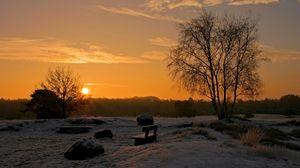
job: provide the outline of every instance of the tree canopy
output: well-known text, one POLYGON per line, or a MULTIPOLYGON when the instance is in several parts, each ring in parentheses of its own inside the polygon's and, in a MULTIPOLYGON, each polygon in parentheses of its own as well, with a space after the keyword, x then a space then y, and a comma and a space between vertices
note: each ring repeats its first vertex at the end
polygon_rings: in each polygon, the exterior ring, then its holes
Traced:
POLYGON ((86 101, 80 91, 81 87, 80 78, 79 76, 74 74, 70 69, 63 67, 57 67, 54 69, 49 69, 48 73, 47 73, 45 81, 41 83, 41 89, 36 89, 32 95, 31 93, 31 98, 30 102, 26 103, 26 109, 23 111, 31 111, 37 114, 37 118, 64 118, 68 117, 71 113, 79 110, 80 108, 86 101))
POLYGON ((81 84, 79 75, 74 74, 69 68, 61 67, 60 68, 59 66, 54 69, 49 69, 48 73, 44 82, 42 82, 41 86, 42 88, 53 92, 60 100, 60 106, 63 116, 62 115, 63 118, 68 117, 71 112, 78 110, 80 106, 84 103, 83 95, 81 94, 80 90, 82 86, 81 84))
POLYGON ((24 111, 31 111, 35 113, 36 113, 38 119, 53 118, 62 118, 63 116, 62 109, 61 111, 60 104, 60 100, 57 95, 53 92, 49 90, 43 89, 36 89, 32 95, 31 93, 31 99, 28 103, 24 104, 26 105, 26 110, 24 111))
POLYGON ((258 95, 261 87, 261 82, 257 71, 259 63, 262 59, 258 45, 257 30, 258 32, 258 25, 257 21, 249 16, 241 17, 226 14, 222 16, 218 16, 210 12, 202 11, 198 17, 180 25, 180 31, 178 45, 171 50, 169 58, 168 67, 172 78, 191 93, 203 95, 211 100, 214 110, 220 119, 226 118, 230 118, 235 108, 237 98, 242 96, 249 97, 258 95))

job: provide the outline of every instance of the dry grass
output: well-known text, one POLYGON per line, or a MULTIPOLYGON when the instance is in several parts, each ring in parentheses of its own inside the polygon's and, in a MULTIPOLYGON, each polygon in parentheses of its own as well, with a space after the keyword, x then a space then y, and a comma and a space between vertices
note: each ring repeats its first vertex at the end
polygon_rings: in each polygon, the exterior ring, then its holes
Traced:
POLYGON ((209 140, 217 140, 217 138, 209 134, 209 132, 203 129, 197 129, 193 131, 192 134, 197 135, 201 135, 205 137, 209 140))
POLYGON ((252 128, 247 131, 247 132, 240 135, 240 139, 242 143, 242 144, 255 147, 259 144, 262 139, 264 135, 263 131, 261 129, 257 128, 252 128))
POLYGON ((289 151, 285 148, 277 146, 269 146, 259 145, 253 150, 255 150, 255 154, 258 156, 266 157, 267 158, 272 159, 276 159, 281 157, 285 157, 289 158, 290 154, 289 156, 289 151))

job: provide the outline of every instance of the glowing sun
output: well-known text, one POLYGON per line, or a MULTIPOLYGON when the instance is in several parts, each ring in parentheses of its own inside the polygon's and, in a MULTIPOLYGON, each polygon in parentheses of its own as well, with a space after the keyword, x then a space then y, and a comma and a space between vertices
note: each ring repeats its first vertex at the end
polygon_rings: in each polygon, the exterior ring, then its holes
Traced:
POLYGON ((88 95, 90 91, 89 89, 85 87, 86 88, 82 88, 81 93, 85 95, 88 95))

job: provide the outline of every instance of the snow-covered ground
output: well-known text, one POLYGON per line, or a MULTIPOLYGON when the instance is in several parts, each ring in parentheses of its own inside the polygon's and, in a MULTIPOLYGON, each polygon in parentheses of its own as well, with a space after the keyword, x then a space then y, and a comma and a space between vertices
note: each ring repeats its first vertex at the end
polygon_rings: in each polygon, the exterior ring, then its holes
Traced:
MULTIPOLYGON (((58 126, 62 126, 71 125, 67 120, 44 120, 46 121, 26 120, 0 121, 0 129, 10 125, 21 129, 18 131, 0 131, 0 167, 52 167, 59 168, 64 167, 68 168, 85 167, 168 167, 190 168, 195 167, 219 168, 220 167, 252 168, 269 167, 271 168, 300 167, 300 152, 285 149, 275 158, 265 157, 258 154, 255 148, 242 145, 240 141, 229 136, 215 131, 207 127, 201 128, 196 126, 184 128, 179 125, 194 122, 194 125, 207 124, 217 119, 213 116, 204 116, 192 118, 155 118, 155 122, 158 126, 158 140, 154 143, 138 146, 134 146, 134 142, 131 136, 141 133, 141 127, 137 126, 135 118, 121 117, 116 118, 108 117, 97 117, 106 123, 98 125, 94 124, 87 124, 92 128, 89 133, 79 134, 62 134, 56 132, 58 126), (64 158, 64 153, 72 144, 81 139, 87 137, 93 137, 94 133, 102 129, 110 129, 114 135, 113 139, 106 138, 95 140, 103 146, 105 150, 104 154, 98 156, 87 160, 68 160, 64 158), (200 129, 208 131, 210 135, 217 138, 217 140, 209 140, 203 135, 192 133, 200 129)), ((260 123, 266 122, 274 123, 292 119, 270 115, 259 115, 254 121, 260 123)))

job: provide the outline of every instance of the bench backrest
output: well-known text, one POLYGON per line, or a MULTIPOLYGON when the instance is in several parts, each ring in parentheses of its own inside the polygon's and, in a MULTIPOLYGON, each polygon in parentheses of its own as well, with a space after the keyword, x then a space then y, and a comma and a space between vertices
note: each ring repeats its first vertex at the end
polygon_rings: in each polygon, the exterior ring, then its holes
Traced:
POLYGON ((144 126, 142 130, 144 133, 145 131, 145 137, 147 138, 149 134, 150 131, 153 130, 153 135, 156 136, 157 132, 157 130, 158 126, 156 125, 151 125, 147 126, 144 126))

